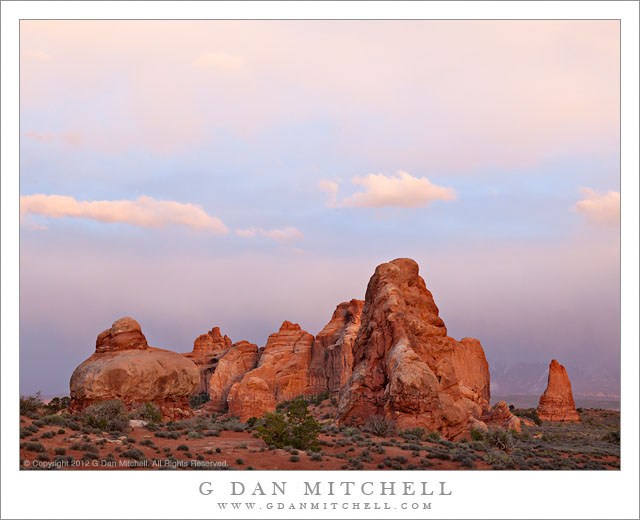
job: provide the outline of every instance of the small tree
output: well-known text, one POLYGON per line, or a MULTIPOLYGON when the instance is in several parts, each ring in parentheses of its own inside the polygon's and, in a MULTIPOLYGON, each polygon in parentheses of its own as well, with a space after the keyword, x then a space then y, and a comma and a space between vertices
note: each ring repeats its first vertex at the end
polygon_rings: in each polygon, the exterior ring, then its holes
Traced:
POLYGON ((39 409, 43 404, 41 397, 41 392, 39 391, 33 395, 25 396, 20 397, 20 415, 32 415, 38 412, 39 409))
POLYGON ((54 414, 64 409, 68 409, 70 402, 70 397, 66 396, 61 398, 55 396, 50 402, 43 406, 48 414, 54 414))
POLYGON ((272 413, 266 412, 263 417, 263 424, 257 428, 258 434, 264 441, 267 445, 271 445, 279 448, 283 448, 289 444, 289 426, 285 416, 279 412, 272 413))
POLYGON ((279 412, 264 414, 261 425, 257 427, 258 436, 264 440, 266 444, 281 448, 288 446, 298 449, 318 449, 317 441, 321 426, 308 410, 306 400, 299 398, 292 401, 289 405, 286 415, 279 412))
POLYGON ((294 400, 291 404, 287 413, 287 420, 291 428, 292 444, 293 448, 302 449, 312 448, 317 446, 317 440, 321 427, 309 411, 305 400, 299 398, 294 400))

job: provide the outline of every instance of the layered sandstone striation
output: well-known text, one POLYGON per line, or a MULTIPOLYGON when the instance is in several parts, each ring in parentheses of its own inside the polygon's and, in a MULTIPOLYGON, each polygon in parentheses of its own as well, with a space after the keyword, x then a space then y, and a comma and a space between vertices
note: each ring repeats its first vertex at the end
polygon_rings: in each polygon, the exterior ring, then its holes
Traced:
POLYGON ((243 421, 251 417, 261 417, 265 411, 274 411, 277 404, 307 393, 309 386, 309 368, 314 337, 295 324, 285 320, 277 333, 270 334, 264 350, 261 354, 256 368, 247 372, 240 381, 233 384, 228 394, 228 414, 239 417, 243 421))
POLYGON ((338 391, 349 379, 352 373, 353 353, 353 345, 359 329, 364 301, 355 299, 339 304, 334 312, 330 321, 315 338, 312 348, 312 355, 309 370, 309 382, 308 393, 316 394, 331 393, 338 391))
POLYGON ((245 374, 256 367, 258 360, 258 350, 257 345, 244 341, 233 344, 233 345, 221 358, 217 364, 215 370, 208 383, 208 391, 210 399, 205 408, 210 412, 220 413, 227 411, 227 397, 232 385, 237 382, 241 381, 245 374))
POLYGON ((431 294, 420 276, 417 263, 410 259, 398 259, 378 266, 368 285, 360 326, 353 348, 353 373, 341 393, 339 408, 339 422, 361 424, 373 416, 382 416, 396 423, 399 428, 421 427, 440 431, 445 437, 453 439, 467 435, 472 421, 478 420, 489 412, 490 382, 488 365, 480 342, 472 338, 465 338, 459 342, 448 336, 446 327, 431 294))
POLYGON ((129 407, 135 407, 150 401, 159 407, 165 419, 176 419, 191 415, 188 398, 197 386, 200 377, 198 369, 194 363, 177 353, 148 346, 139 324, 133 318, 125 317, 113 323, 112 327, 99 334, 96 341, 96 352, 76 368, 70 380, 71 410, 76 412, 96 402, 116 399, 121 400, 129 407))
POLYGON ((200 368, 200 380, 198 385, 194 392, 196 394, 208 392, 210 378, 215 371, 219 361, 228 351, 232 345, 231 339, 226 335, 222 335, 219 327, 213 327, 210 331, 205 334, 200 335, 194 342, 194 346, 192 352, 181 354, 191 360, 200 368))
POLYGON ((540 420, 563 422, 575 422, 579 421, 579 416, 575 408, 575 403, 572 394, 571 384, 567 373, 565 367, 553 359, 550 364, 549 368, 548 383, 546 390, 540 398, 537 410, 540 420))

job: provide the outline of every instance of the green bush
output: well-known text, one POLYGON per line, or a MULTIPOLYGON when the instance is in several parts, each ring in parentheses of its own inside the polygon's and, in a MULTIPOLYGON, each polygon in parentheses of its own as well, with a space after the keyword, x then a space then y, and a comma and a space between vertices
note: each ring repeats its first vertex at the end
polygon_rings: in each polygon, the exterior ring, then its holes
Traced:
POLYGON ((146 457, 144 457, 144 452, 136 448, 133 448, 122 453, 121 457, 126 458, 128 458, 136 460, 142 460, 146 457))
POLYGON ((162 414, 158 406, 151 402, 147 402, 139 408, 138 408, 136 416, 152 424, 158 424, 162 423, 162 414))
POLYGON ((20 446, 24 448, 24 449, 28 451, 39 452, 44 452, 45 450, 44 446, 40 443, 34 442, 27 442, 20 446))
POLYGON ((512 437, 511 433, 501 429, 490 430, 487 434, 487 440, 489 444, 493 447, 503 451, 508 452, 513 448, 514 442, 513 435, 512 437))
POLYGON ((189 400, 190 407, 194 409, 198 408, 203 405, 210 400, 209 394, 205 392, 201 392, 201 393, 191 396, 189 400))
POLYGON ((404 430, 399 433, 400 437, 409 440, 414 440, 421 441, 424 437, 426 433, 425 428, 418 427, 404 430))
POLYGON ((265 413, 261 424, 257 429, 259 437, 263 439, 267 445, 282 448, 289 446, 298 449, 311 449, 315 451, 319 449, 317 440, 321 429, 320 425, 308 410, 305 399, 297 398, 290 403, 286 416, 280 412, 270 413, 265 413))
POLYGON ((43 407, 48 414, 54 414, 69 407, 71 399, 67 396, 60 398, 55 396, 50 402, 43 406, 43 407))
POLYGON ((474 441, 482 441, 483 439, 483 435, 481 431, 475 429, 471 429, 470 434, 471 440, 474 441))
POLYGON ((440 432, 436 431, 431 431, 430 433, 429 431, 428 438, 431 440, 437 441, 441 439, 441 435, 440 432))
POLYGON ((104 431, 116 431, 123 432, 128 430, 130 419, 122 402, 118 400, 111 400, 96 403, 84 409, 81 415, 81 419, 87 426, 104 431))

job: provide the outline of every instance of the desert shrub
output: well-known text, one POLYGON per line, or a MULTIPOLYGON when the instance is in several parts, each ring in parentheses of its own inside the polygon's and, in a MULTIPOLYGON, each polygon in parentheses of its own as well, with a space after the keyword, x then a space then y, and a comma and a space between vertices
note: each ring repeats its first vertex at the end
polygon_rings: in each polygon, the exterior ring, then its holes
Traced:
POLYGON ((612 431, 608 433, 601 439, 604 441, 609 442, 613 444, 620 444, 620 431, 612 431))
POLYGON ((158 424, 162 423, 162 414, 158 406, 151 402, 147 402, 136 410, 136 417, 149 423, 154 424, 158 424))
POLYGON ((499 469, 504 469, 510 466, 513 466, 513 462, 510 456, 503 451, 498 449, 493 449, 488 452, 484 455, 483 459, 486 463, 498 468, 499 469))
POLYGON ((321 427, 308 410, 306 400, 297 398, 290 403, 286 416, 278 412, 265 414, 261 425, 257 428, 259 437, 264 440, 266 444, 281 448, 288 446, 299 449, 319 449, 317 441, 321 427))
POLYGON ((21 445, 21 448, 23 448, 28 451, 39 452, 44 452, 45 450, 44 446, 40 443, 36 442, 28 442, 21 445))
POLYGON ((533 420, 535 424, 539 426, 542 422, 539 417, 536 408, 530 409, 518 409, 512 410, 514 415, 527 418, 533 420))
POLYGON ((37 414, 40 408, 43 404, 41 397, 41 393, 39 390, 36 394, 27 396, 20 396, 20 415, 28 416, 37 414))
POLYGON ((99 459, 99 455, 95 453, 91 452, 84 452, 81 458, 83 460, 97 460, 99 459))
POLYGON ((494 429, 488 431, 487 436, 487 440, 489 445, 500 450, 508 452, 513 448, 514 442, 513 435, 512 437, 511 433, 501 429, 494 429))
POLYGON ((92 428, 96 428, 103 431, 118 431, 123 432, 129 429, 129 417, 122 402, 118 400, 111 400, 96 403, 84 409, 81 415, 81 418, 84 424, 92 428))
POLYGON ((146 457, 144 457, 144 452, 136 448, 133 448, 126 451, 121 454, 121 457, 126 458, 128 458, 136 460, 142 460, 146 457))
POLYGON ((214 437, 219 437, 220 435, 220 431, 216 429, 214 430, 210 430, 204 433, 206 434, 203 434, 207 437, 216 436, 214 437))
POLYGON ((323 460, 321 455, 318 453, 312 453, 310 456, 310 460, 315 461, 321 461, 323 460))
POLYGON ((189 449, 189 447, 188 446, 184 444, 179 444, 176 449, 179 451, 188 451, 189 449))
POLYGON ((154 444, 154 442, 150 439, 145 439, 140 441, 140 445, 152 447, 154 444))
POLYGON ((61 398, 55 397, 47 404, 43 405, 43 408, 47 414, 54 414, 69 407, 71 399, 67 396, 61 398))
POLYGON ((291 455, 289 458, 290 461, 293 462, 299 462, 300 458, 298 455, 291 455))
POLYGON ((481 431, 474 429, 473 428, 470 432, 470 436, 472 441, 482 441, 483 439, 483 435, 481 431))
POLYGON ((195 409, 200 407, 210 400, 209 394, 205 392, 201 392, 201 393, 194 395, 189 398, 189 404, 191 408, 195 409))
POLYGON ((46 453, 39 453, 37 456, 37 460, 42 461, 50 461, 51 459, 49 455, 45 452, 46 453))
POLYGON ((50 432, 44 432, 41 436, 42 439, 50 439, 54 437, 55 437, 56 433, 52 431, 48 431, 50 432))
POLYGON ((55 448, 55 451, 54 451, 56 455, 65 455, 66 453, 66 449, 61 447, 55 448))
POLYGON ((421 441, 424 437, 427 431, 423 428, 417 427, 415 428, 407 429, 400 432, 399 435, 401 437, 408 440, 412 440, 421 441))
POLYGON ((437 441, 441 439, 441 435, 440 432, 434 430, 434 431, 429 432, 429 433, 427 437, 431 440, 437 441))
POLYGON ((251 428, 253 428, 256 424, 258 422, 258 418, 256 417, 250 417, 246 422, 247 426, 248 426, 251 428))
POLYGON ((382 437, 386 437, 391 434, 392 434, 394 430, 394 423, 383 416, 376 415, 371 417, 370 417, 363 427, 364 431, 366 431, 378 436, 382 437))
POLYGON ((50 425, 63 426, 67 427, 71 420, 71 419, 62 415, 47 415, 41 418, 41 422, 46 425, 50 425))
POLYGON ((244 460, 241 458, 237 458, 236 460, 236 464, 241 465, 245 464, 244 463, 244 460))
POLYGON ((73 443, 70 447, 71 450, 83 451, 95 453, 99 453, 99 452, 98 448, 89 443, 73 443))
POLYGON ((470 453, 463 451, 454 451, 450 456, 451 460, 461 462, 462 466, 471 468, 475 467, 474 458, 470 453))
POLYGON ((202 432, 195 431, 191 431, 187 434, 187 438, 191 439, 198 438, 203 438, 204 436, 202 432))

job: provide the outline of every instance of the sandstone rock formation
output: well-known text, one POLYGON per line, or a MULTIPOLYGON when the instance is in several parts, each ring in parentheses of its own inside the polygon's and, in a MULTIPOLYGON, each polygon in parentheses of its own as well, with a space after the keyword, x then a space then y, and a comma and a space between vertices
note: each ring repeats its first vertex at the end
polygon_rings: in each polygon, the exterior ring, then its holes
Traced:
POLYGON ((198 393, 208 392, 210 377, 214 372, 219 361, 231 347, 232 343, 230 339, 227 335, 222 336, 219 327, 214 327, 207 333, 199 336, 194 342, 194 347, 192 352, 181 354, 191 360, 200 368, 200 381, 193 393, 200 394, 198 393))
POLYGON ((513 415, 509 409, 507 403, 503 401, 499 401, 490 409, 486 409, 481 417, 481 421, 489 428, 501 428, 501 429, 521 431, 521 419, 513 415))
POLYGON ((450 439, 460 438, 468 433, 471 422, 489 411, 489 371, 483 350, 478 340, 466 338, 459 342, 447 336, 447 330, 431 294, 420 276, 417 263, 410 259, 397 259, 378 266, 368 285, 361 323, 353 348, 353 374, 341 393, 339 408, 339 420, 343 423, 361 424, 374 415, 383 416, 395 422, 399 428, 423 427, 429 430, 437 430, 450 439))
POLYGON ((260 417, 266 411, 274 411, 277 403, 290 400, 306 392, 309 386, 309 367, 311 359, 312 344, 314 339, 312 335, 302 330, 299 325, 285 321, 278 332, 270 335, 256 367, 245 374, 240 382, 233 384, 228 395, 229 414, 238 417, 244 421, 251 417, 260 417))
POLYGON ((150 401, 159 407, 165 419, 176 419, 192 415, 187 399, 193 392, 199 381, 199 371, 194 363, 177 353, 148 346, 139 324, 131 318, 126 317, 114 322, 111 328, 100 333, 97 338, 95 353, 76 368, 70 380, 71 410, 76 412, 96 402, 115 399, 121 400, 129 407, 135 407, 150 401))
POLYGON ((312 348, 312 355, 309 370, 309 382, 308 393, 319 394, 338 391, 350 378, 352 370, 353 355, 352 351, 354 342, 360 327, 360 322, 364 301, 355 299, 348 302, 339 303, 330 321, 315 338, 312 348))
POLYGON ((244 341, 233 344, 233 345, 221 358, 217 364, 215 370, 208 383, 208 391, 210 400, 205 407, 207 411, 219 413, 227 410, 227 396, 232 385, 242 379, 245 373, 255 368, 258 360, 258 350, 257 345, 244 341))
POLYGON ((575 403, 572 394, 571 384, 564 366, 560 365, 554 358, 550 364, 547 388, 540 398, 537 410, 539 418, 542 420, 563 422, 574 422, 579 421, 579 416, 575 408, 575 403))

